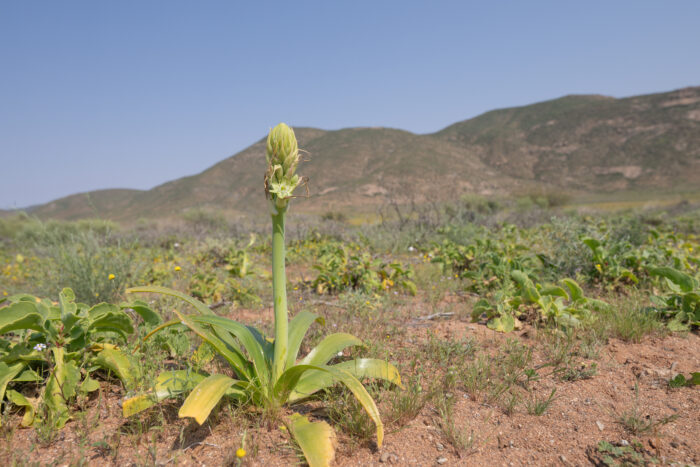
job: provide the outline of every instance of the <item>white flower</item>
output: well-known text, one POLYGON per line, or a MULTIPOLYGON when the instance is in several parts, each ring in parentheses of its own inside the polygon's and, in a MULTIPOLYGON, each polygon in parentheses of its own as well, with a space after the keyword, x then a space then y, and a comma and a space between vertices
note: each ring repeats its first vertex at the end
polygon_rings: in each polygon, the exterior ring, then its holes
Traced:
POLYGON ((38 343, 32 348, 36 351, 41 351, 47 348, 46 344, 42 343, 38 343))
POLYGON ((411 252, 415 251, 415 248, 413 246, 409 246, 408 249, 409 252, 411 252))

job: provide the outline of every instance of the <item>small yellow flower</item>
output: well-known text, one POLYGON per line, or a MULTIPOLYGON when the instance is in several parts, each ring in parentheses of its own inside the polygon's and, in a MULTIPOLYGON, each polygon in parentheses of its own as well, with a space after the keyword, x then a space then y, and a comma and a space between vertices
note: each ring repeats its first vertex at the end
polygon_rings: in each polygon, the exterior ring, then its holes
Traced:
POLYGON ((602 268, 601 264, 596 264, 595 266, 596 270, 598 270, 601 274, 602 272, 602 268))
POLYGON ((8 292, 7 291, 3 291, 3 296, 8 296, 8 292))
POLYGON ((246 453, 246 451, 242 448, 240 448, 236 450, 236 456, 237 458, 241 458, 245 457, 246 453))
POLYGON ((109 274, 108 276, 108 280, 112 280, 115 279, 115 275, 113 274, 109 274))
POLYGON ((180 271, 181 269, 181 267, 179 266, 175 266, 174 270, 176 271, 180 271))

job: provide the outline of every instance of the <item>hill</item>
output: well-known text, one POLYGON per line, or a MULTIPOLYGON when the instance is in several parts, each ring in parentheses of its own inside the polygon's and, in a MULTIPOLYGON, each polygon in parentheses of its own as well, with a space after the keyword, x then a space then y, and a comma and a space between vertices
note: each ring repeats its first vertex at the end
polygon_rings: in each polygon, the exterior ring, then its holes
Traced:
MULTIPOLYGON (((463 193, 504 194, 538 190, 554 190, 577 194, 638 190, 690 189, 700 187, 700 86, 670 92, 619 99, 601 96, 574 95, 521 107, 496 110, 452 125, 434 134, 421 135, 390 128, 353 128, 331 131, 309 128, 295 128, 301 146, 307 153, 307 161, 300 166, 300 173, 309 177, 309 197, 296 204, 296 209, 316 212, 356 207, 367 208, 391 199, 423 201, 448 199, 463 193)), ((175 180, 146 191, 130 190, 104 190, 66 197, 32 209, 32 213, 42 217, 73 219, 98 215, 117 220, 173 215, 194 207, 210 208, 236 214, 260 212, 265 209, 262 184, 264 169, 264 138, 245 149, 196 175, 175 180)))

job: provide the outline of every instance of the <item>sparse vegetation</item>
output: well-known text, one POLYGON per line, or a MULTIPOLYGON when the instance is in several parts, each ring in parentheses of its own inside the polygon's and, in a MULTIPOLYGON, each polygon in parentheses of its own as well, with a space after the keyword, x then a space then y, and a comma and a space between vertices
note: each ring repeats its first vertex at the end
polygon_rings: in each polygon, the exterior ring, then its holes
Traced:
MULTIPOLYGON (((692 204, 667 213, 661 210, 599 214, 561 211, 556 193, 531 192, 528 204, 468 195, 452 202, 388 206, 372 224, 356 225, 353 215, 328 211, 319 217, 299 215, 286 231, 288 251, 280 256, 280 238, 270 241, 267 224, 234 224, 217 211, 192 210, 169 229, 145 221, 129 227, 103 222, 41 222, 27 215, 0 219, 0 381, 4 394, 0 433, 5 447, 0 456, 9 465, 23 461, 10 447, 33 461, 48 462, 41 450, 66 445, 65 435, 75 440, 60 461, 77 465, 92 457, 116 464, 192 461, 207 448, 216 460, 234 465, 292 463, 315 456, 308 446, 322 438, 337 446, 338 457, 360 456, 360 462, 401 462, 401 455, 419 445, 418 464, 444 458, 458 463, 469 455, 488 465, 497 451, 509 456, 544 431, 556 433, 560 440, 572 434, 556 425, 562 412, 580 429, 638 437, 640 442, 591 444, 572 463, 585 463, 584 455, 609 464, 655 459, 647 441, 666 431, 683 440, 670 452, 687 463, 696 462, 682 443, 698 445, 673 422, 678 419, 698 427, 681 409, 670 414, 668 407, 682 407, 697 390, 698 368, 687 355, 697 355, 700 214, 692 204), (648 392, 623 397, 634 379, 648 392), (123 287, 142 284, 130 292, 166 292, 133 298, 123 287), (287 307, 278 307, 282 291, 289 294, 287 307), (387 445, 375 451, 380 442, 386 424, 387 445), (194 417, 201 425, 177 419, 178 415, 194 417), (287 346, 286 359, 274 351, 287 346), (72 284, 75 298, 62 288, 72 284), (200 396, 216 386, 216 395, 200 396), (115 421, 122 410, 130 417, 115 421), (24 315, 9 319, 22 307, 24 315)), ((288 193, 281 178, 269 193, 288 193)))

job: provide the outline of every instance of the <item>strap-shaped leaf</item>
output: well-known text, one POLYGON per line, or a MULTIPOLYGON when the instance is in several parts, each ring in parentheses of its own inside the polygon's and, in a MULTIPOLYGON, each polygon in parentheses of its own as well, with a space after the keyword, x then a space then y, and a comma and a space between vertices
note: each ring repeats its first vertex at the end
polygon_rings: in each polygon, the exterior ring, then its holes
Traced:
POLYGON ((305 458, 310 467, 325 467, 330 466, 333 461, 335 453, 336 439, 335 433, 330 425, 323 421, 311 422, 308 418, 297 413, 294 413, 291 418, 289 426, 292 435, 301 448, 305 458))
MULTIPOLYGON (((352 360, 333 365, 331 367, 349 372, 359 380, 367 378, 378 379, 384 380, 402 387, 399 371, 391 364, 383 360, 377 359, 366 358, 352 360)), ((320 371, 307 371, 302 375, 294 388, 288 398, 288 402, 292 403, 306 398, 323 389, 333 386, 338 382, 331 373, 320 371)))
POLYGON ((211 324, 215 329, 219 327, 232 334, 240 341, 250 357, 252 358, 256 376, 265 385, 270 379, 270 369, 267 362, 263 348, 248 327, 232 320, 227 318, 216 316, 192 316, 192 321, 199 323, 211 324))
POLYGON ((190 296, 173 289, 159 286, 136 286, 138 287, 127 288, 125 293, 155 293, 172 296, 180 299, 186 302, 195 308, 201 315, 214 315, 213 311, 206 305, 200 301, 190 296))
POLYGON ((209 376, 197 385, 188 396, 178 412, 179 418, 192 417, 201 425, 206 420, 213 409, 218 403, 230 387, 234 385, 237 381, 224 375, 217 374, 209 376))
MULTIPOLYGON (((126 293, 136 293, 140 292, 149 293, 157 293, 172 296, 181 299, 192 306, 202 315, 207 316, 209 315, 216 316, 208 306, 196 299, 173 289, 157 286, 140 286, 126 289, 126 293)), ((229 347, 234 351, 241 354, 240 348, 235 343, 235 342, 228 333, 215 334, 229 347)))
POLYGON ((305 358, 301 360, 300 364, 321 365, 325 365, 332 358, 336 356, 340 352, 346 348, 352 346, 362 346, 363 342, 358 338, 352 335, 345 333, 335 333, 327 336, 313 349, 309 353, 305 358))
POLYGON ((37 310, 35 304, 24 301, 11 304, 0 311, 0 335, 13 331, 19 330, 30 329, 40 332, 45 331, 42 325, 43 321, 43 317, 37 310))
POLYGON ((236 349, 232 349, 221 341, 217 336, 198 325, 191 317, 182 314, 175 310, 172 311, 180 318, 181 322, 194 332, 200 337, 207 342, 230 363, 233 368, 238 372, 239 376, 243 377, 250 381, 252 376, 250 366, 250 362, 244 357, 240 351, 236 349))
POLYGON ((325 321, 323 317, 308 311, 302 311, 295 316, 289 323, 288 342, 289 351, 287 357, 287 368, 292 367, 296 362, 301 344, 306 333, 310 327, 315 321, 322 325, 325 325, 325 321))
POLYGON ((160 373, 156 380, 153 391, 126 399, 122 405, 123 416, 128 417, 144 410, 167 398, 173 397, 191 390, 207 376, 187 370, 174 370, 160 373))
POLYGON ((363 407, 376 426, 377 442, 378 447, 381 447, 383 440, 383 426, 378 409, 374 401, 360 381, 348 371, 333 366, 321 365, 304 365, 300 364, 288 369, 280 376, 274 389, 274 393, 281 401, 286 402, 290 393, 297 385, 304 373, 315 370, 330 373, 335 381, 344 384, 353 394, 363 407))

